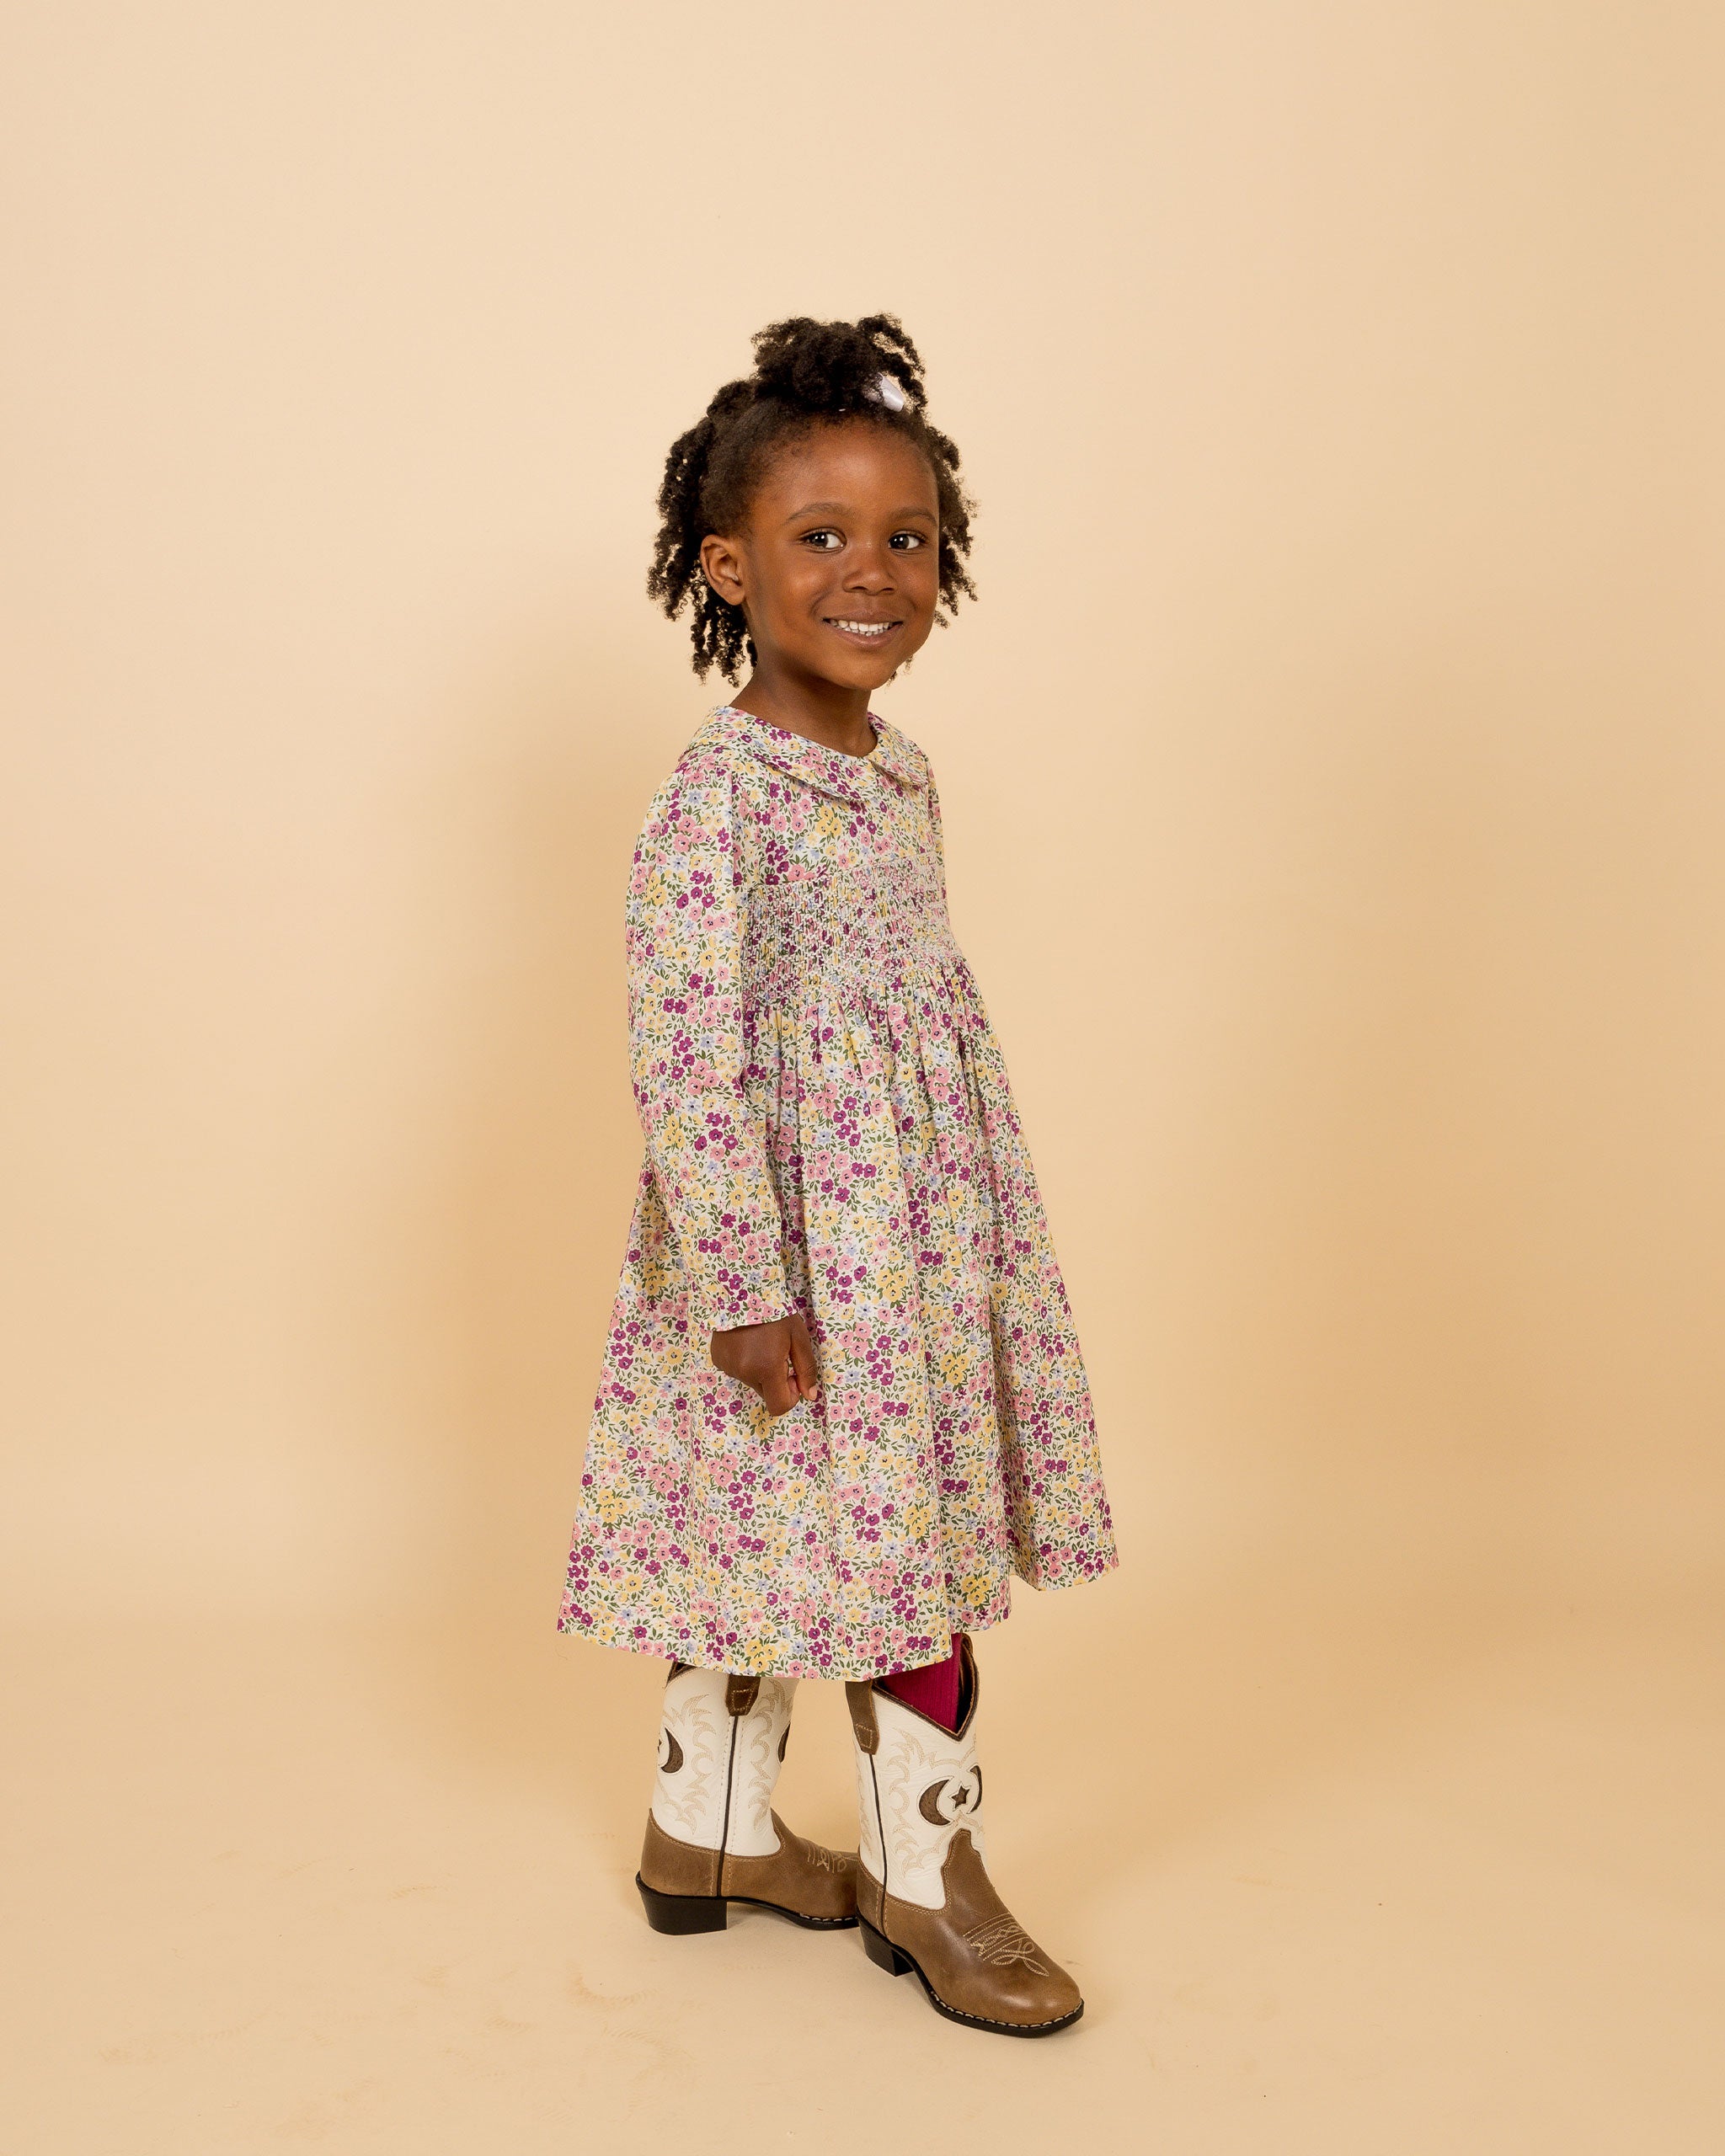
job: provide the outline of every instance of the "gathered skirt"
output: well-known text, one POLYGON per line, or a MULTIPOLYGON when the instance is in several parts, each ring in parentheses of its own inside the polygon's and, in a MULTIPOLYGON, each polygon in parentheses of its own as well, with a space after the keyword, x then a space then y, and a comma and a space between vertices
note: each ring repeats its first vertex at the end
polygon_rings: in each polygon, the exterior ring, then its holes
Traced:
POLYGON ((1005 1065, 967 962, 955 950, 892 1000, 814 985, 793 1004, 763 1006, 744 1017, 742 1086, 753 1120, 765 1132, 788 1297, 805 1317, 820 1363, 820 1391, 775 1419, 752 1389, 713 1367, 650 1149, 639 1179, 590 1427, 558 1627, 622 1647, 744 1672, 863 1679, 943 1657, 953 1632, 991 1627, 1008 1614, 1011 1576, 1049 1589, 1098 1576, 1117 1562, 1087 1374, 1005 1065))

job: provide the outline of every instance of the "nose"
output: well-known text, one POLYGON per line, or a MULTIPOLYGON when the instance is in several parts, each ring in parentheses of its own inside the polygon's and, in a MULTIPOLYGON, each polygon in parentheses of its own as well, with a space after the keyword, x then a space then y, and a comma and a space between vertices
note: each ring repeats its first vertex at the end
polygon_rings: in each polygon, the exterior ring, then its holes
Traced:
POLYGON ((856 547, 844 579, 845 589, 879 595, 892 590, 895 583, 890 552, 882 544, 862 544, 856 547))

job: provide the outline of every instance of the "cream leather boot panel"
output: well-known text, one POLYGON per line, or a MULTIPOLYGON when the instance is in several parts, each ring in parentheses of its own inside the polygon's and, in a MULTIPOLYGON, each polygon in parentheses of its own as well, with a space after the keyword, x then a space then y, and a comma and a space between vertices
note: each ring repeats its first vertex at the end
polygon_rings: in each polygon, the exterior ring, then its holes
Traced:
POLYGON ((769 1675, 761 1678, 754 1709, 739 1719, 727 1849, 728 1854, 761 1857, 777 1854, 782 1844, 771 1818, 771 1802, 781 1766, 779 1748, 789 1724, 797 1679, 769 1675))
POLYGON ((724 1822, 732 1719, 725 1708, 726 1672, 689 1668, 668 1681, 662 1701, 658 1770, 651 1806, 653 1817, 664 1833, 696 1847, 718 1849, 724 1822))
POLYGON ((772 1799, 781 1765, 780 1748, 788 1726, 797 1679, 771 1676, 761 1678, 753 1709, 736 1718, 726 1708, 727 1672, 691 1668, 670 1678, 663 1696, 659 1765, 650 1809, 662 1832, 694 1847, 718 1850, 724 1835, 728 1854, 742 1856, 772 1856, 782 1846, 771 1817, 772 1799), (729 1782, 729 1832, 725 1831, 728 1777, 729 1782))
POLYGON ((873 1700, 880 1739, 873 1759, 853 1743, 859 1772, 860 1855, 866 1869, 894 1896, 932 1910, 943 1907, 942 1871, 953 1834, 960 1825, 968 1828, 979 1857, 985 1854, 981 1816, 982 1781, 974 1735, 955 1737, 877 1688, 873 1700), (876 1790, 879 1794, 879 1824, 875 1820, 876 1790))

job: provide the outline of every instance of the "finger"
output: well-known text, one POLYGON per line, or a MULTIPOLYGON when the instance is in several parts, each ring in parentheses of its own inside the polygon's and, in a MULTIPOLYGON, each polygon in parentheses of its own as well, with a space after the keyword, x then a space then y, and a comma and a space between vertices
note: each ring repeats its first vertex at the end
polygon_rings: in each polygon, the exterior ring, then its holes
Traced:
POLYGON ((776 1417, 783 1414, 798 1403, 799 1396, 797 1387, 787 1371, 778 1371, 771 1375, 761 1386, 761 1397, 770 1414, 776 1417))
POLYGON ((796 1383, 803 1396, 810 1396, 818 1390, 820 1377, 817 1358, 805 1321, 800 1314, 793 1314, 789 1321, 791 1361, 796 1383))

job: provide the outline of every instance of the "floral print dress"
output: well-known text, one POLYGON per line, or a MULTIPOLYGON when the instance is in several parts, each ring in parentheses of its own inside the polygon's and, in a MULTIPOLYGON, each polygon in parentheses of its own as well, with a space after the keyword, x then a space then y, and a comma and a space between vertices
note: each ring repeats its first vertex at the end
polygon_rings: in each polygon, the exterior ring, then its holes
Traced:
POLYGON ((1087 1374, 1002 1057, 948 917, 938 799, 928 759, 908 736, 873 715, 873 751, 854 757, 726 706, 710 713, 650 805, 634 855, 625 915, 633 1086, 647 1143, 589 1436, 558 1629, 632 1650, 742 1672, 861 1679, 943 1658, 953 1631, 985 1629, 1007 1616, 1010 1575, 1049 1589, 1101 1575, 1117 1561, 1087 1374), (752 1389, 711 1365, 709 1332, 776 1319, 799 1310, 820 1362, 820 1392, 775 1419, 752 1389))

